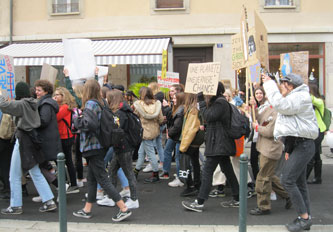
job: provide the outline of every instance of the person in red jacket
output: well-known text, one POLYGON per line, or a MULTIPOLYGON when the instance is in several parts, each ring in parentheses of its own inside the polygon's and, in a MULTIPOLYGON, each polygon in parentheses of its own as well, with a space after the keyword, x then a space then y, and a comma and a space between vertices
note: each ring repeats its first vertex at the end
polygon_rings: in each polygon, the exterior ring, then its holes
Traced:
POLYGON ((71 186, 67 190, 66 194, 78 193, 79 189, 77 185, 76 172, 72 159, 72 147, 74 140, 74 136, 71 130, 71 122, 72 110, 76 105, 74 97, 70 93, 66 88, 62 87, 58 87, 55 92, 53 96, 54 100, 58 103, 59 107, 59 111, 57 114, 57 120, 59 132, 60 135, 63 152, 65 155, 66 164, 70 178, 70 182, 71 186))

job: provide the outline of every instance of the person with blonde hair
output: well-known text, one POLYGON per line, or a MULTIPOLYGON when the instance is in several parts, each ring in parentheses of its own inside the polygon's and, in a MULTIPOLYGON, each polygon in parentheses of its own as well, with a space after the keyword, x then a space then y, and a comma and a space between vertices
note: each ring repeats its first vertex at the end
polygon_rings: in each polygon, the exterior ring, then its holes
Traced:
POLYGON ((57 120, 58 126, 62 147, 63 152, 65 155, 65 159, 67 168, 69 175, 71 185, 66 192, 67 194, 74 193, 78 193, 79 189, 77 185, 76 175, 76 171, 72 159, 72 147, 74 140, 74 136, 72 132, 72 127, 71 123, 72 111, 76 106, 76 103, 74 98, 66 88, 62 87, 58 87, 53 95, 53 99, 58 103, 59 107, 59 111, 57 114, 57 120))
POLYGON ((127 207, 116 189, 112 184, 105 169, 104 157, 107 149, 103 147, 96 136, 96 130, 97 132, 100 126, 100 122, 102 110, 100 104, 104 105, 104 102, 101 96, 101 91, 100 86, 97 81, 91 79, 86 82, 84 86, 82 102, 83 106, 83 114, 74 120, 74 124, 77 129, 80 129, 80 149, 84 158, 86 158, 89 163, 88 168, 88 197, 86 202, 84 208, 73 212, 73 215, 77 217, 87 218, 87 219, 92 217, 92 212, 91 214, 93 204, 96 200, 97 184, 98 182, 108 195, 116 204, 120 208, 119 213, 112 218, 113 221, 119 222, 129 217, 132 213, 127 207))

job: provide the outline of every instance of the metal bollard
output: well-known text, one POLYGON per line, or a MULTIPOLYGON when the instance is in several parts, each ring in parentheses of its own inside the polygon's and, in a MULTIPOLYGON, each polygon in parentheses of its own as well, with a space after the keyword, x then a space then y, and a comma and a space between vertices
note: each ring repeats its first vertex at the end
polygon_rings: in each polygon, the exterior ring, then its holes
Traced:
POLYGON ((246 232, 246 228, 247 208, 247 183, 248 163, 248 158, 246 154, 242 154, 240 157, 240 178, 239 195, 240 199, 239 216, 239 232, 246 232))
POLYGON ((66 202, 66 195, 65 176, 65 157, 64 153, 60 153, 57 155, 57 159, 58 165, 57 163, 58 169, 58 189, 59 209, 59 226, 60 232, 67 232, 67 212, 66 207, 67 209, 66 202))

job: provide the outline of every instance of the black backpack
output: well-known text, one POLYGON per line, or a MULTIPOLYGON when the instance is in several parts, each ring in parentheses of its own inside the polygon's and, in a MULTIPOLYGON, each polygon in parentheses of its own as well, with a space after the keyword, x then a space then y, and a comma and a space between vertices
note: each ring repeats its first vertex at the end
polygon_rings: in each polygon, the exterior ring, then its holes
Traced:
MULTIPOLYGON (((228 102, 229 105, 231 109, 230 111, 231 115, 231 120, 230 127, 226 129, 227 132, 230 138, 234 139, 238 139, 242 137, 243 136, 248 137, 250 133, 251 132, 249 119, 244 115, 240 113, 240 112, 236 106, 228 102)), ((222 98, 222 99, 226 101, 226 99, 222 98)))
POLYGON ((132 111, 128 111, 127 115, 128 117, 129 141, 133 147, 137 147, 141 144, 143 135, 143 130, 140 118, 134 113, 132 111))
POLYGON ((112 111, 109 107, 105 100, 103 98, 104 106, 102 106, 100 102, 96 100, 91 100, 97 103, 101 108, 102 109, 101 114, 99 130, 96 135, 100 143, 104 148, 108 148, 115 145, 121 144, 124 138, 125 134, 123 129, 119 128, 118 124, 119 120, 119 119, 112 111))

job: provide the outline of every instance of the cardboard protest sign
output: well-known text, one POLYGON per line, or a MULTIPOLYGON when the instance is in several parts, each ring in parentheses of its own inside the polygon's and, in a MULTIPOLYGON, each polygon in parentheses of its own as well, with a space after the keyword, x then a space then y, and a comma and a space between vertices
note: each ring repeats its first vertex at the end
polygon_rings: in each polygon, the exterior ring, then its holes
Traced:
POLYGON ((248 48, 248 29, 247 14, 246 9, 247 8, 243 7, 241 18, 241 22, 240 26, 241 32, 240 31, 242 44, 242 49, 244 57, 244 61, 247 62, 248 58, 248 53, 249 55, 248 48))
POLYGON ((15 97, 15 75, 13 58, 7 55, 1 55, 0 53, 0 86, 1 94, 6 98, 14 99, 15 97))
POLYGON ((63 39, 64 51, 64 66, 69 70, 69 76, 72 81, 81 81, 94 78, 95 74, 95 67, 96 67, 93 49, 92 50, 92 45, 91 40, 87 39, 63 39))
POLYGON ((162 62, 161 75, 161 79, 165 79, 166 78, 167 66, 167 51, 165 50, 163 50, 162 55, 162 62))
POLYGON ((50 81, 54 86, 58 72, 58 70, 50 65, 46 63, 44 63, 42 67, 42 69, 40 79, 42 80, 46 80, 50 81))
POLYGON ((166 72, 166 78, 163 79, 162 77, 162 73, 161 71, 157 71, 157 77, 158 85, 161 87, 165 88, 169 88, 173 85, 175 84, 179 84, 179 73, 173 72, 166 72))
POLYGON ((188 67, 188 71, 187 75, 185 88, 185 92, 190 93, 197 93, 202 91, 205 95, 216 95, 220 73, 221 65, 219 62, 210 62, 208 63, 190 63, 188 67))
POLYGON ((303 80, 306 85, 308 82, 308 78, 309 58, 309 52, 307 51, 303 51, 299 52, 295 52, 287 53, 280 54, 280 69, 283 76, 285 76, 290 73, 294 73, 300 75, 303 79, 303 80))
POLYGON ((249 66, 250 74, 251 82, 254 82, 259 83, 260 81, 260 74, 261 66, 260 62, 255 63, 257 64, 251 65, 249 66))
POLYGON ((263 22, 255 11, 254 10, 255 28, 255 36, 257 47, 256 57, 260 62, 263 68, 264 67, 268 72, 269 70, 269 65, 268 46, 268 41, 267 30, 263 22))
POLYGON ((245 67, 244 56, 242 48, 242 44, 241 35, 239 32, 238 34, 236 34, 231 37, 232 49, 232 69, 237 70, 245 67))

